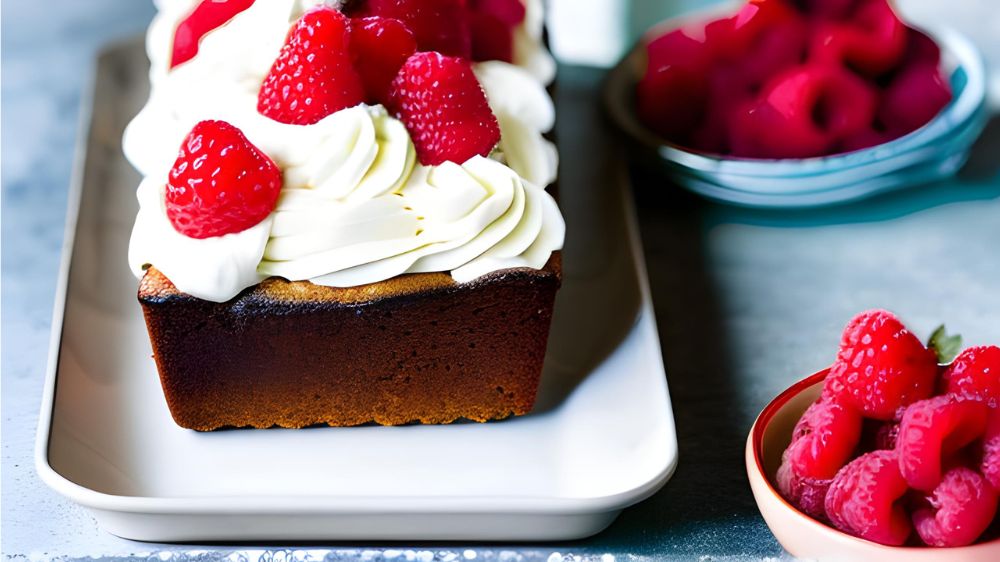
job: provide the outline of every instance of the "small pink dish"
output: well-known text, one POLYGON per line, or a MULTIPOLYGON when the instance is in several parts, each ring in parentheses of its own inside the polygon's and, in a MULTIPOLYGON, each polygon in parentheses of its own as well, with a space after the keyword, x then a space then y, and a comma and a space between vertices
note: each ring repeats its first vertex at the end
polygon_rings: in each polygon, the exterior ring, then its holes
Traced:
POLYGON ((807 407, 819 397, 828 370, 824 370, 796 383, 779 395, 765 407, 755 422, 748 437, 745 454, 748 477, 758 507, 766 523, 784 549, 797 558, 826 561, 933 562, 1000 562, 1000 539, 957 548, 907 547, 891 547, 854 537, 818 521, 799 511, 781 496, 775 484, 775 476, 784 450, 789 444, 794 426, 807 407))

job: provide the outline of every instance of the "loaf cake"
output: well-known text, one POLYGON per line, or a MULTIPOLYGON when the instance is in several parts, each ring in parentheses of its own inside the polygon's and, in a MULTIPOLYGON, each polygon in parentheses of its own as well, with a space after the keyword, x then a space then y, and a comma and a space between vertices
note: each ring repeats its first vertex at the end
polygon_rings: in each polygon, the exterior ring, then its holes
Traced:
POLYGON ((148 35, 152 87, 149 102, 128 127, 124 141, 125 154, 144 176, 137 193, 140 206, 129 249, 129 263, 140 281, 138 293, 167 405, 178 426, 204 431, 227 427, 448 423, 461 419, 483 422, 528 413, 535 401, 561 269, 560 256, 565 226, 555 201, 544 189, 556 181, 557 153, 547 136, 555 115, 547 90, 555 66, 542 45, 540 5, 536 0, 363 0, 332 6, 318 0, 164 0, 148 35))

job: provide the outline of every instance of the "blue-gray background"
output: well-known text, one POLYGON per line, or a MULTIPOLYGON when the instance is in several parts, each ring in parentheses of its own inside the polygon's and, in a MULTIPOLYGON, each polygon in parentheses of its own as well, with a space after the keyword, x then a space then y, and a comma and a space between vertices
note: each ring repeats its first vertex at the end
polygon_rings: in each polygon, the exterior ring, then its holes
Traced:
MULTIPOLYGON (((863 203, 814 212, 775 213, 746 211, 710 204, 681 193, 654 174, 637 167, 633 175, 640 206, 640 216, 680 439, 681 464, 671 483, 652 499, 627 511, 608 531, 588 541, 556 545, 391 545, 338 545, 334 550, 243 552, 247 558, 481 559, 596 558, 758 559, 782 553, 756 512, 743 474, 742 442, 756 412, 781 388, 829 363, 839 329, 853 313, 874 305, 897 310, 919 333, 927 333, 940 319, 966 334, 971 343, 1000 342, 1000 260, 995 247, 1000 238, 999 128, 994 122, 968 169, 955 181, 863 203)), ((153 13, 152 4, 144 0, 7 0, 2 5, 2 412, 2 551, 5 556, 38 560, 85 557, 145 557, 163 551, 162 557, 228 557, 234 548, 150 545, 121 540, 102 532, 87 513, 44 487, 33 470, 32 455, 73 154, 81 106, 97 50, 108 41, 142 32, 153 13)), ((659 16, 708 3, 704 0, 661 2, 637 0, 635 10, 618 22, 610 53, 659 16)), ((952 10, 950 17, 990 30, 1000 15, 995 9, 977 14, 952 10)), ((600 72, 567 68, 564 78, 595 85, 600 72)), ((931 0, 908 0, 900 3, 926 16, 931 0)), ((989 0, 954 0, 972 11, 990 7, 989 0)), ((592 0, 578 4, 608 5, 611 0, 592 0)), ((572 2, 556 1, 559 12, 572 2)))

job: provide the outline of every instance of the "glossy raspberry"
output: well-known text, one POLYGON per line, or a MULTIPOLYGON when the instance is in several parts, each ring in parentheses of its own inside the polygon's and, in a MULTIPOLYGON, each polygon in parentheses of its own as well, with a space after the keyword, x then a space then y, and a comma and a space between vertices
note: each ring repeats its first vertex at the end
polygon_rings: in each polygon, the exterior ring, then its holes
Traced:
POLYGON ((818 520, 826 521, 827 518, 824 505, 826 496, 833 479, 818 479, 806 477, 799 475, 785 457, 777 472, 776 477, 779 490, 783 497, 803 512, 818 520))
POLYGON ((803 158, 819 156, 828 153, 842 138, 866 127, 874 116, 876 101, 875 91, 862 80, 847 72, 833 67, 807 65, 792 68, 776 77, 766 85, 759 99, 747 105, 734 116, 731 132, 733 154, 739 156, 765 158, 803 158))
POLYGON ((996 408, 1000 403, 1000 347, 994 346, 980 346, 964 350, 947 368, 942 375, 942 382, 947 393, 976 398, 986 402, 990 406, 996 408))
POLYGON ((195 126, 185 139, 170 173, 166 187, 165 202, 167 217, 177 231, 189 237, 201 239, 239 232, 258 224, 274 210, 282 183, 281 172, 274 162, 248 140, 239 129, 223 121, 202 121, 195 126))
POLYGON ((526 9, 522 0, 469 0, 471 42, 472 58, 477 61, 494 60, 513 62, 514 56, 514 29, 524 21, 526 14, 526 9))
POLYGON ((471 55, 473 60, 478 61, 498 60, 506 62, 513 62, 513 37, 512 28, 502 20, 490 14, 478 13, 471 13, 470 18, 470 28, 472 36, 471 55))
POLYGON ((725 63, 740 63, 753 62, 753 57, 747 54, 753 52, 764 34, 772 34, 778 30, 786 30, 792 27, 804 26, 804 20, 783 0, 751 0, 744 4, 734 16, 713 21, 705 25, 704 31, 705 41, 716 60, 725 63))
POLYGON ((860 314, 849 323, 843 335, 837 358, 825 382, 824 393, 836 396, 844 403, 858 409, 867 417, 883 420, 892 420, 900 409, 933 394, 937 372, 937 361, 935 353, 927 348, 891 313, 881 310, 874 310, 860 314))
POLYGON ((869 1, 867 0, 794 0, 795 5, 810 17, 822 20, 839 19, 846 19, 855 9, 860 1, 869 1))
POLYGON ((850 152, 872 147, 892 140, 901 135, 884 130, 880 127, 869 126, 853 134, 846 135, 840 143, 837 152, 850 152))
POLYGON ((645 125, 666 139, 679 144, 686 143, 695 128, 705 115, 708 89, 708 70, 710 62, 710 54, 704 43, 687 35, 683 30, 676 30, 652 40, 647 46, 648 59, 646 72, 637 86, 636 99, 638 115, 645 125))
POLYGON ((931 121, 953 99, 950 85, 945 79, 937 65, 928 63, 915 63, 901 69, 885 89, 878 113, 880 121, 898 136, 914 131, 931 121))
POLYGON ((730 153, 730 124, 736 111, 755 97, 754 85, 738 67, 725 66, 714 68, 710 71, 706 112, 703 120, 691 133, 689 142, 691 147, 703 151, 715 153, 730 153))
POLYGON ((814 479, 829 479, 834 477, 839 469, 849 460, 859 442, 862 426, 862 418, 857 412, 830 400, 820 400, 811 405, 803 414, 793 430, 792 439, 787 451, 789 463, 794 467, 797 474, 814 479))
POLYGON ((1000 492, 1000 409, 993 408, 990 413, 990 417, 983 438, 983 443, 982 460, 980 466, 981 472, 999 494, 1000 492))
POLYGON ((201 38, 207 33, 221 26, 238 14, 251 6, 255 0, 201 0, 188 16, 179 22, 175 30, 170 64, 171 68, 186 62, 196 56, 201 38))
POLYGON ((514 28, 523 22, 526 16, 526 9, 523 0, 468 0, 468 7, 472 12, 489 15, 498 19, 510 28, 514 28))
POLYGON ((870 0, 861 3, 848 20, 820 22, 814 29, 810 52, 810 57, 817 63, 842 65, 870 77, 876 77, 892 69, 902 60, 907 43, 907 28, 894 12, 888 0, 870 0))
POLYGON ((900 428, 899 422, 883 422, 877 431, 875 437, 875 446, 879 449, 894 449, 897 445, 900 428))
POLYGON ((258 111, 263 115, 282 123, 301 125, 313 124, 332 113, 365 102, 365 90, 362 80, 354 68, 349 50, 349 20, 339 12, 328 7, 320 6, 305 13, 294 25, 260 89, 258 97, 258 111))
POLYGON ((805 21, 796 17, 789 17, 759 31, 738 65, 741 71, 754 88, 760 88, 771 78, 801 63, 806 52, 809 30, 805 21))
POLYGON ((484 91, 473 73, 470 61, 431 52, 414 54, 406 61, 391 87, 388 107, 406 126, 411 135, 420 161, 426 165, 438 165, 446 161, 461 163, 476 155, 487 156, 501 138, 498 123, 489 106, 484 91))
POLYGON ((365 0, 347 4, 347 11, 353 17, 365 17, 378 16, 400 20, 414 33, 420 51, 436 51, 445 55, 461 57, 468 59, 471 55, 471 40, 469 24, 469 14, 465 0, 365 0))
POLYGON ((895 448, 900 424, 896 421, 886 421, 867 419, 863 422, 860 442, 856 453, 859 454, 879 450, 887 450, 895 448))
POLYGON ((940 63, 940 48, 934 40, 926 34, 914 28, 907 28, 907 43, 904 56, 903 65, 915 63, 926 63, 937 65, 940 63))
POLYGON ((416 42, 412 34, 401 21, 389 18, 372 17, 353 20, 350 27, 350 52, 354 65, 364 85, 367 100, 372 103, 385 104, 388 98, 390 86, 403 64, 416 50, 416 42))
POLYGON ((943 460, 984 435, 989 413, 989 407, 983 402, 950 395, 944 395, 917 402, 907 407, 903 415, 897 440, 901 472, 909 485, 915 489, 930 492, 941 482, 943 460))
POLYGON ((899 463, 896 451, 875 451, 864 454, 842 468, 833 480, 825 499, 825 512, 834 526, 853 535, 886 545, 903 545, 912 531, 909 517, 901 503, 909 488, 899 471, 899 463))
POLYGON ((990 525, 997 511, 997 493, 981 475, 975 471, 964 467, 956 467, 945 473, 940 483, 926 499, 927 506, 915 510, 913 514, 914 527, 922 540, 928 545, 942 547, 953 547, 971 545, 990 525))

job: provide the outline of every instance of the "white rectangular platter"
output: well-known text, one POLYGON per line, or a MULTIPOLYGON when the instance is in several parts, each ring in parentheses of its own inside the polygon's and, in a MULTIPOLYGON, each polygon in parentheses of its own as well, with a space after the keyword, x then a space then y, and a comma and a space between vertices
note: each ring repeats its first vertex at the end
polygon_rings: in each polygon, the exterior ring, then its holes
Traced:
POLYGON ((134 214, 137 177, 119 152, 121 130, 146 97, 146 61, 139 40, 109 49, 98 61, 92 108, 73 187, 45 393, 39 423, 36 462, 41 477, 53 489, 90 510, 104 529, 119 536, 146 541, 317 540, 552 540, 585 537, 606 528, 622 509, 651 495, 667 481, 678 462, 675 429, 649 291, 625 176, 605 138, 594 92, 574 91, 572 83, 559 86, 560 141, 564 162, 559 196, 570 231, 564 254, 564 285, 559 295, 537 408, 531 415, 496 423, 429 426, 238 430, 198 433, 174 425, 162 395, 136 294, 137 283, 127 268, 125 255, 134 214))

